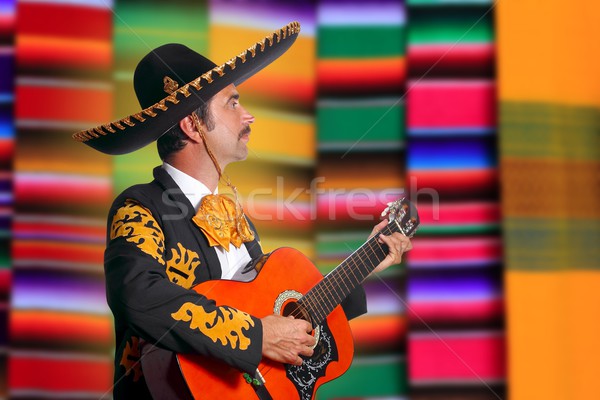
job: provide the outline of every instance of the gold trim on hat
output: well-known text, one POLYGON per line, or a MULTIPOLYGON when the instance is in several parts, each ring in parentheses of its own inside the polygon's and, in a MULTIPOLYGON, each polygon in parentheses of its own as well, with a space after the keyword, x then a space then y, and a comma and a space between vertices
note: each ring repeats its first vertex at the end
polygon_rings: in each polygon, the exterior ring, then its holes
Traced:
POLYGON ((236 59, 234 58, 230 60, 225 63, 225 65, 227 65, 232 69, 230 70, 234 70, 236 66, 236 59))
POLYGON ((179 84, 174 80, 168 76, 165 76, 163 79, 164 86, 164 90, 167 94, 171 94, 177 90, 179 88, 179 84))
POLYGON ((163 80, 165 85, 164 90, 170 95, 165 98, 140 112, 110 123, 102 125, 89 129, 80 131, 72 135, 73 139, 80 142, 86 142, 95 138, 106 135, 119 132, 112 127, 122 131, 126 129, 123 124, 133 127, 136 124, 130 120, 133 116, 140 124, 148 120, 142 117, 142 113, 152 118, 159 114, 153 110, 167 111, 166 100, 176 105, 180 102, 177 98, 178 93, 188 98, 190 94, 189 90, 190 86, 198 91, 202 89, 200 82, 202 78, 210 85, 214 80, 212 73, 216 72, 220 77, 225 75, 225 66, 228 66, 231 70, 235 69, 238 59, 244 64, 248 54, 255 58, 258 45, 260 45, 260 52, 264 52, 268 42, 268 47, 272 47, 275 42, 280 43, 280 37, 284 39, 300 32, 300 24, 294 21, 275 32, 268 35, 260 41, 254 44, 236 56, 221 65, 216 67, 180 88, 176 88, 171 92, 166 91, 173 87, 171 80, 177 86, 179 84, 166 75, 163 80))
POLYGON ((225 72, 224 73, 224 69, 226 65, 227 64, 223 64, 223 65, 216 67, 212 70, 218 73, 220 77, 224 76, 225 72))

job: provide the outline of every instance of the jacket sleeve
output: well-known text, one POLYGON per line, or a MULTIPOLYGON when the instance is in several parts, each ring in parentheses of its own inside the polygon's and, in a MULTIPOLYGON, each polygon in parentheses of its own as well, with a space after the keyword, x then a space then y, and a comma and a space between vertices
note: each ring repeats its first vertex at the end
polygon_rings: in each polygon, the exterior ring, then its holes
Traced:
POLYGON ((260 320, 242 311, 226 306, 216 306, 214 301, 190 289, 192 281, 168 275, 175 262, 181 271, 182 262, 191 271, 201 263, 198 254, 178 244, 177 248, 166 251, 163 231, 150 211, 135 201, 129 200, 120 206, 114 207, 109 219, 108 245, 105 254, 105 268, 108 302, 115 318, 145 340, 158 346, 177 353, 195 353, 217 358, 236 368, 253 374, 262 358, 262 326, 260 320))
POLYGON ((366 294, 364 289, 362 285, 359 285, 351 292, 347 298, 342 301, 341 306, 345 313, 348 320, 355 318, 363 314, 367 313, 367 307, 366 294))

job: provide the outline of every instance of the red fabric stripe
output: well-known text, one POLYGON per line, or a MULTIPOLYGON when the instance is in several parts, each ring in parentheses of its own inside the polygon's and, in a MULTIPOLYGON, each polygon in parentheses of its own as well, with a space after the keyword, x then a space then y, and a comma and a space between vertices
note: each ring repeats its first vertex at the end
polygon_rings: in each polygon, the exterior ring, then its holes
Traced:
POLYGON ((442 239, 433 239, 420 237, 417 235, 412 239, 413 245, 413 249, 407 254, 411 262, 448 262, 466 260, 495 260, 500 261, 502 258, 502 243, 500 239, 495 237, 467 238, 445 237, 442 239))
POLYGON ((492 192, 496 190, 498 183, 498 170, 494 168, 488 169, 466 170, 409 170, 409 182, 414 186, 420 188, 433 188, 441 194, 456 194, 460 193, 462 197, 467 193, 471 194, 485 192, 492 192))
POLYGON ((13 158, 15 145, 14 143, 14 139, 0 139, 0 164, 5 164, 11 162, 13 158))
POLYGON ((491 43, 482 43, 478 44, 463 44, 413 45, 408 47, 407 52, 407 56, 410 61, 409 66, 412 71, 417 71, 427 70, 435 65, 433 72, 440 69, 447 70, 466 70, 473 72, 492 68, 494 64, 495 54, 495 46, 491 43))
POLYGON ((479 335, 475 332, 470 332, 463 335, 458 334, 448 335, 443 334, 420 336, 409 336, 408 344, 409 368, 409 376, 412 381, 427 380, 438 380, 465 379, 475 381, 479 383, 481 379, 502 379, 505 375, 505 357, 504 353, 505 343, 504 337, 499 335, 490 335, 483 333, 479 335))
POLYGON ((54 312, 13 310, 11 314, 10 323, 10 335, 17 341, 22 341, 67 342, 88 343, 97 347, 103 345, 109 347, 112 343, 112 321, 110 317, 79 314, 69 314, 54 312))
POLYGON ((407 125, 411 128, 489 127, 496 125, 496 110, 495 85, 492 81, 484 80, 429 80, 431 81, 409 82, 407 98, 407 125))
POLYGON ((91 264, 103 265, 104 244, 95 245, 77 244, 73 244, 62 242, 55 242, 33 241, 14 240, 12 247, 12 255, 14 259, 55 260, 91 264))
POLYGON ((112 188, 109 182, 97 184, 87 183, 56 180, 29 180, 25 181, 17 179, 14 185, 14 193, 16 201, 23 204, 39 204, 41 199, 43 199, 43 203, 49 205, 81 205, 87 207, 97 205, 103 207, 110 203, 112 196, 112 188))
POLYGON ((429 302, 409 302, 408 314, 411 324, 419 325, 423 321, 429 324, 434 323, 445 323, 447 322, 455 324, 463 323, 472 324, 478 322, 486 322, 495 321, 502 318, 504 310, 503 300, 499 299, 488 299, 490 300, 467 301, 451 301, 429 302))
POLYGON ((108 8, 104 9, 79 5, 53 4, 18 2, 17 7, 18 18, 17 27, 19 34, 31 34, 45 36, 67 36, 81 39, 86 38, 94 39, 111 40, 112 36, 112 11, 108 8))
POLYGON ((12 274, 11 270, 7 269, 0 269, 0 293, 5 294, 9 294, 11 288, 12 278, 12 274))
POLYGON ((106 229, 103 225, 102 227, 82 225, 58 224, 47 222, 25 222, 17 220, 13 222, 12 228, 14 233, 18 236, 18 235, 34 233, 38 234, 41 233, 48 233, 54 235, 68 234, 69 235, 81 235, 92 236, 103 240, 106 234, 106 229))
POLYGON ((15 15, 13 14, 0 14, 0 35, 4 37, 10 37, 14 34, 15 26, 15 15))
POLYGON ((352 59, 334 59, 318 60, 317 65, 317 79, 320 90, 333 91, 352 91, 370 89, 388 89, 396 87, 401 87, 404 83, 406 76, 406 63, 403 57, 386 59, 368 59, 364 60, 352 59), (365 71, 376 71, 376 73, 365 73, 365 71))
POLYGON ((419 215, 421 220, 421 224, 436 225, 461 225, 480 224, 499 223, 500 219, 500 207, 498 203, 494 202, 465 202, 453 204, 449 203, 434 204, 436 205, 426 204, 418 204, 419 215))
POLYGON ((387 202, 397 200, 394 198, 385 198, 375 191, 370 197, 365 195, 355 193, 355 195, 346 194, 344 195, 329 195, 319 196, 317 202, 317 209, 318 219, 324 221, 332 220, 355 221, 378 221, 382 212, 387 206, 387 202))
POLYGON ((112 117, 112 104, 113 96, 110 90, 64 87, 46 87, 18 85, 16 89, 16 115, 18 119, 32 119, 68 121, 80 121, 89 122, 98 121, 102 123, 108 123, 112 117))
POLYGON ((11 390, 28 389, 33 389, 55 391, 65 391, 98 392, 103 393, 110 390, 112 385, 112 363, 108 360, 49 359, 32 356, 23 356, 13 355, 9 358, 8 365, 10 371, 9 378, 9 386, 11 390))
MULTIPOLYGON (((500 206, 494 202, 481 202, 443 203, 430 204, 420 203, 417 206, 422 224, 437 225, 460 225, 477 224, 498 223, 500 219, 500 206)), ((334 197, 328 196, 319 196, 317 203, 317 212, 319 220, 363 221, 379 221, 380 215, 387 205, 387 202, 396 199, 384 199, 376 193, 371 198, 357 197, 354 201, 347 196, 338 195, 334 197)))

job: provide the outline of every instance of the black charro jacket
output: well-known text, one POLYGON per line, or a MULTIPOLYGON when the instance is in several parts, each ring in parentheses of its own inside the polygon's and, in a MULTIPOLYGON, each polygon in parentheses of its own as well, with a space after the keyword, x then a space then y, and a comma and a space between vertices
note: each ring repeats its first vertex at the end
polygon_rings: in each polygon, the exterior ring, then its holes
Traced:
MULTIPOLYGON (((115 399, 138 399, 151 398, 149 386, 153 391, 157 373, 148 370, 155 367, 149 362, 140 362, 140 356, 147 353, 147 349, 164 349, 172 353, 194 353, 214 357, 242 371, 254 374, 262 356, 262 327, 260 319, 246 313, 226 306, 218 306, 209 298, 190 289, 196 284, 221 277, 221 268, 215 249, 210 247, 206 238, 192 220, 196 210, 166 171, 157 166, 152 183, 131 186, 116 198, 109 212, 105 268, 107 299, 115 320, 115 383, 113 394, 115 399), (243 348, 235 345, 235 338, 221 332, 233 332, 247 343, 243 348), (224 312, 231 318, 219 318, 224 312)), ((364 290, 359 287, 342 305, 350 319, 367 311, 364 290)), ((255 240, 244 244, 253 259, 263 254, 256 231, 255 240)), ((141 360, 152 360, 144 355, 141 360)))

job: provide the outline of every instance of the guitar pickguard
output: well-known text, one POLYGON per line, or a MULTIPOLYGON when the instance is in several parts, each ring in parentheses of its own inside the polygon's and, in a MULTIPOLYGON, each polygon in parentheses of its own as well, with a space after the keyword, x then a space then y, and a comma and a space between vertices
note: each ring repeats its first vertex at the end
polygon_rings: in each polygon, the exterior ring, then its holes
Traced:
POLYGON ((320 330, 320 338, 314 349, 313 357, 307 358, 303 358, 303 364, 300 366, 285 364, 286 374, 288 378, 295 386, 301 400, 309 400, 313 398, 317 380, 321 377, 325 376, 327 367, 331 361, 338 361, 338 352, 336 343, 326 322, 319 326, 320 330))

